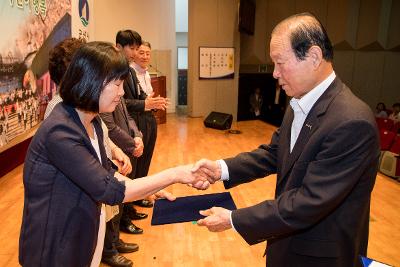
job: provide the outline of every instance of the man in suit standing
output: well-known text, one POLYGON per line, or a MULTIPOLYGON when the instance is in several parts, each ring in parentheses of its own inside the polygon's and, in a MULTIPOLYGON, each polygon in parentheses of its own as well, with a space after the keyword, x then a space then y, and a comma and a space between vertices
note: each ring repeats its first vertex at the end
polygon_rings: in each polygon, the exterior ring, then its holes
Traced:
POLYGON ((270 47, 270 55, 274 64, 273 75, 291 99, 290 105, 284 117, 281 127, 273 134, 270 144, 261 146, 256 150, 239 154, 235 157, 217 161, 203 160, 197 162, 194 169, 208 176, 210 183, 223 179, 226 189, 276 172, 277 176, 275 199, 264 201, 256 205, 232 211, 217 207, 201 212, 206 218, 199 220, 198 224, 216 232, 233 228, 251 245, 268 240, 266 266, 322 266, 326 267, 361 266, 358 255, 366 255, 367 251, 371 192, 375 183, 379 154, 378 133, 373 114, 369 107, 354 95, 350 90, 336 75, 332 67, 333 53, 332 45, 322 24, 312 15, 307 12, 289 17, 278 24, 272 32, 270 47))
MULTIPOLYGON (((137 51, 142 43, 142 38, 136 31, 128 30, 122 30, 117 33, 116 38, 116 46, 125 56, 130 65, 130 72, 127 79, 124 82, 124 97, 128 113, 133 118, 137 125, 143 136, 143 140, 144 148, 142 156, 138 158, 134 172, 136 178, 147 176, 156 141, 157 133, 157 123, 154 115, 153 110, 161 109, 165 110, 167 106, 167 99, 163 97, 154 97, 151 95, 147 95, 142 89, 137 78, 135 71, 132 67, 132 65, 137 56, 137 51)), ((136 201, 134 203, 143 207, 150 207, 152 206, 151 202, 144 200, 136 201)), ((129 230, 125 226, 122 230, 129 230)), ((136 213, 136 215, 143 215, 140 213, 136 213)))
POLYGON ((123 31, 118 31, 116 38, 116 45, 124 54, 131 66, 130 70, 130 74, 124 82, 124 96, 128 112, 135 121, 143 135, 144 147, 143 155, 138 159, 136 175, 137 178, 146 176, 148 172, 157 136, 157 123, 153 111, 159 109, 165 110, 167 106, 167 99, 159 96, 155 97, 146 94, 142 89, 137 78, 135 71, 132 66, 137 55, 137 51, 142 42, 141 37, 137 32, 130 30, 123 31))
MULTIPOLYGON (((141 138, 142 136, 135 123, 133 120, 128 114, 123 97, 112 113, 101 113, 100 115, 109 130, 109 137, 113 142, 123 149, 123 152, 129 156, 133 169, 136 168, 137 157, 141 157, 143 150, 143 143, 141 138)), ((122 202, 119 206, 119 213, 106 223, 106 228, 103 252, 102 255, 102 261, 113 267, 131 267, 133 264, 131 260, 120 254, 121 253, 129 253, 137 251, 140 247, 136 244, 123 242, 120 238, 120 223, 122 217, 122 223, 126 229, 129 229, 129 232, 135 234, 139 234, 143 232, 143 230, 131 223, 129 215, 124 212, 124 204, 122 202)), ((127 175, 130 179, 135 179, 134 171, 127 175)))

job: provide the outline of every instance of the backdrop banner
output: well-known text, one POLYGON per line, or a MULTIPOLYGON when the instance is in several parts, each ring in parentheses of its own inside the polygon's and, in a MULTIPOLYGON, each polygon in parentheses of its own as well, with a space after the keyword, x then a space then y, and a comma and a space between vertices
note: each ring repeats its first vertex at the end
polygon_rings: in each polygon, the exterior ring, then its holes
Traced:
POLYGON ((87 41, 93 41, 94 29, 94 23, 93 0, 72 0, 71 7, 71 17, 72 15, 71 28, 72 36, 76 38, 83 39, 87 41))
POLYGON ((56 89, 54 84, 50 79, 48 71, 48 55, 51 48, 64 39, 71 36, 71 0, 6 0, 0 2, 0 25, 2 25, 2 33, 0 37, 0 153, 11 145, 15 145, 18 141, 10 141, 15 140, 24 141, 24 135, 32 134, 32 128, 42 120, 45 109, 56 89))

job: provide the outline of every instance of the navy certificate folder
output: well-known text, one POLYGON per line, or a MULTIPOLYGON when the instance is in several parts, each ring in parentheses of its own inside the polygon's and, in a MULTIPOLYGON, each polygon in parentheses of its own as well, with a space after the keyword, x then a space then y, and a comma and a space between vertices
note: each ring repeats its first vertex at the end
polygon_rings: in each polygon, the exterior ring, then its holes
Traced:
POLYGON ((201 210, 205 210, 215 206, 222 207, 231 210, 235 210, 236 206, 229 192, 225 192, 219 193, 182 197, 179 197, 173 202, 163 199, 156 200, 154 205, 151 225, 158 225, 194 221, 204 218, 199 212, 201 210))

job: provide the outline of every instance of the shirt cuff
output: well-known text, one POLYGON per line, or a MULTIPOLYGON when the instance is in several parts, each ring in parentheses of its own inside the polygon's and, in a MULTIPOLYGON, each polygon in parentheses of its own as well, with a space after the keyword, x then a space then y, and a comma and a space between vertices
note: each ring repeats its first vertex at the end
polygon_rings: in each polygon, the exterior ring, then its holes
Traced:
POLYGON ((237 231, 234 226, 233 224, 232 217, 232 211, 230 211, 230 223, 232 227, 233 230, 237 232, 237 231))
POLYGON ((221 170, 221 180, 224 181, 228 181, 229 179, 229 173, 227 165, 224 160, 220 159, 222 160, 217 160, 217 163, 219 163, 221 170))

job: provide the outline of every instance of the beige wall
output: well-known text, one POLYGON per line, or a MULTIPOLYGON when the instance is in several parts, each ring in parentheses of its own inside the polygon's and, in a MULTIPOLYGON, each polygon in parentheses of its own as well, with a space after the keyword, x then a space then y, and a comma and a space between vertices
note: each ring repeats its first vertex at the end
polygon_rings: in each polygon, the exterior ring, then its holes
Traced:
POLYGON ((389 107, 395 102, 400 102, 400 7, 400 1, 394 0, 266 0, 256 0, 257 11, 256 16, 256 31, 254 36, 241 36, 241 55, 242 69, 249 70, 249 69, 258 70, 258 64, 271 64, 269 56, 269 36, 274 26, 281 20, 293 14, 308 11, 314 13, 321 21, 326 28, 334 46, 334 61, 335 71, 341 78, 353 91, 357 95, 366 102, 374 109, 377 102, 385 102, 389 107))
POLYGON ((94 0, 94 15, 96 23, 94 34, 94 40, 101 40, 115 43, 115 36, 118 30, 125 29, 132 29, 138 31, 144 39, 148 41, 152 44, 153 54, 152 64, 163 74, 167 76, 167 96, 172 100, 167 112, 174 112, 177 92, 177 72, 175 30, 175 1, 173 0, 111 0, 94 0))
POLYGON ((256 9, 254 35, 242 34, 240 36, 241 45, 240 58, 241 65, 266 64, 266 60, 267 56, 266 51, 267 43, 269 38, 266 29, 267 17, 266 13, 267 9, 267 1, 263 0, 256 0, 256 9))
POLYGON ((240 48, 239 34, 237 30, 237 18, 238 0, 189 0, 189 11, 188 52, 188 114, 195 117, 208 115, 211 111, 215 111, 232 114, 236 120, 237 113, 238 93, 238 76, 240 48), (217 80, 199 80, 199 46, 220 47, 235 47, 235 75, 234 79, 217 80))

